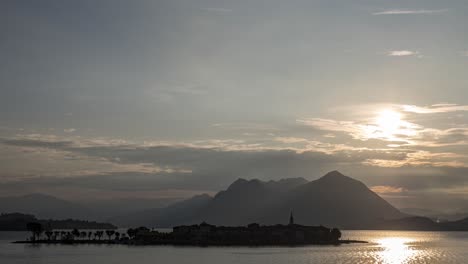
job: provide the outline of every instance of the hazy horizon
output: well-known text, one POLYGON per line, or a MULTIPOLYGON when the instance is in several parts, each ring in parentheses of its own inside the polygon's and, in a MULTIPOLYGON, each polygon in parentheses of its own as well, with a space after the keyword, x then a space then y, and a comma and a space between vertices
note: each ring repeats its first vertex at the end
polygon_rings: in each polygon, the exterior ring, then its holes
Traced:
POLYGON ((69 200, 142 199, 183 199, 202 193, 214 193, 225 188, 238 178, 269 180, 297 177, 314 180, 333 170, 362 181, 393 205, 453 213, 468 213, 468 36, 466 32, 468 5, 462 0, 438 1, 434 0, 392 1, 377 0, 255 1, 202 0, 112 1, 7 0, 0 3, 1 54, 4 61, 0 68, 0 196, 43 193, 69 200))

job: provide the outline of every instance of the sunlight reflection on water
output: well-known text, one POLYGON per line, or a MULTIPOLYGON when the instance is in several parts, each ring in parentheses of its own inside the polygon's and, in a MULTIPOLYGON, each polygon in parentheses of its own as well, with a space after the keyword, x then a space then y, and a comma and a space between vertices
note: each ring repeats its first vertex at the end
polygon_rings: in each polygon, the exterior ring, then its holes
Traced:
POLYGON ((412 239, 401 237, 393 237, 391 238, 384 238, 377 241, 382 249, 379 256, 380 259, 383 263, 388 264, 407 263, 411 259, 418 253, 416 249, 410 246, 409 243, 413 241, 412 239))
POLYGON ((21 239, 28 235, 26 232, 13 234, 0 232, 0 263, 17 264, 79 264, 83 263, 94 264, 108 263, 119 264, 133 263, 136 259, 139 264, 164 263, 190 264, 195 263, 218 264, 282 264, 286 263, 301 264, 323 263, 328 264, 365 264, 369 263, 388 264, 417 264, 421 263, 434 264, 449 264, 468 263, 468 232, 423 232, 401 231, 351 231, 343 230, 344 239, 352 239, 368 241, 368 244, 347 244, 339 246, 272 247, 181 247, 165 246, 79 245, 73 246, 62 245, 58 246, 48 245, 34 246, 8 243, 9 241, 21 239))

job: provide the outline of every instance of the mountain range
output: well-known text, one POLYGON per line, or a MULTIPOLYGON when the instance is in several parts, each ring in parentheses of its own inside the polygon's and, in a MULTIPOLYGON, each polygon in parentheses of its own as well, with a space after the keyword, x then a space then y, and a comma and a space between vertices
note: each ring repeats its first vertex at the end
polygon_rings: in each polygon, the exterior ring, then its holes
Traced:
POLYGON ((0 212, 17 212, 34 214, 42 218, 52 218, 56 219, 75 218, 90 220, 103 220, 121 227, 130 227, 143 226, 160 228, 199 223, 204 221, 211 224, 228 226, 245 225, 250 223, 269 224, 287 223, 290 212, 293 212, 297 224, 308 225, 323 225, 347 229, 391 229, 414 230, 468 230, 468 217, 462 220, 439 223, 427 217, 416 216, 400 211, 368 188, 364 183, 344 175, 337 171, 333 171, 314 181, 308 181, 303 178, 290 178, 277 181, 269 181, 238 179, 225 190, 219 192, 213 197, 206 194, 198 195, 186 200, 176 202, 166 201, 155 203, 150 201, 138 202, 132 207, 132 201, 95 204, 94 208, 61 200, 54 197, 37 194, 20 197, 0 198, 0 212))
POLYGON ((358 228, 363 227, 380 219, 398 219, 407 216, 369 189, 361 182, 343 175, 337 171, 333 171, 317 180, 309 182, 302 178, 293 178, 276 181, 264 182, 256 179, 252 180, 238 179, 225 190, 218 193, 213 197, 205 196, 197 196, 193 198, 167 207, 144 211, 114 218, 110 221, 120 226, 133 225, 140 225, 166 227, 177 225, 198 223, 204 221, 218 225, 245 225, 253 222, 267 224, 285 223, 291 210, 299 223, 307 225, 329 225, 344 228, 358 228))
POLYGON ((73 202, 65 200, 49 195, 36 193, 20 196, 16 196, 0 197, 0 213, 18 213, 31 214, 43 219, 80 219, 96 221, 103 221, 109 218, 117 215, 128 214, 141 211, 150 208, 165 207, 175 202, 180 201, 180 199, 113 199, 85 202, 73 202))

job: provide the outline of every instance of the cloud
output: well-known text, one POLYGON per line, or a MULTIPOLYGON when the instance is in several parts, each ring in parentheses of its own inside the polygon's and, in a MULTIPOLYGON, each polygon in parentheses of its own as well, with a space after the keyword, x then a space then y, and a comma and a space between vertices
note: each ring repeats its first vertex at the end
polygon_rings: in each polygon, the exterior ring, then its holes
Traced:
POLYGON ((323 131, 342 132, 348 134, 354 139, 364 141, 375 139, 383 140, 393 142, 399 142, 403 144, 411 144, 410 136, 416 133, 419 125, 402 120, 399 121, 398 126, 390 133, 376 120, 362 122, 346 121, 341 121, 329 119, 315 118, 307 118, 305 119, 297 119, 296 121, 307 126, 310 126, 323 131))
POLYGON ((359 134, 360 130, 360 129, 359 125, 355 124, 355 122, 349 121, 339 121, 331 119, 315 118, 303 118, 301 119, 297 119, 296 122, 309 126, 315 127, 321 130, 327 131, 344 132, 351 133, 349 134, 355 135, 359 134))
MULTIPOLYGON (((371 186, 394 186, 393 195, 390 188, 377 189, 396 200, 398 187, 410 191, 429 192, 437 188, 439 199, 446 199, 453 188, 468 183, 466 177, 468 168, 458 165, 466 162, 466 158, 460 153, 423 151, 405 148, 371 148, 368 141, 365 148, 354 145, 357 141, 346 140, 340 143, 322 142, 301 137, 271 137, 270 141, 257 144, 242 140, 201 140, 189 142, 133 142, 121 139, 101 138, 86 138, 73 135, 58 136, 33 134, 0 140, 0 161, 0 194, 12 194, 16 192, 62 192, 64 198, 68 195, 64 190, 76 193, 89 193, 90 196, 103 197, 107 195, 124 195, 130 197, 144 197, 165 190, 180 190, 181 194, 173 194, 178 197, 202 192, 214 192, 225 188, 237 178, 257 178, 265 180, 275 180, 287 177, 303 177, 310 180, 316 179, 329 171, 337 169, 348 175, 362 180, 371 186), (396 166, 388 166, 389 162, 393 162, 396 166), (278 144, 271 147, 267 144, 278 144)), ((342 140, 340 133, 333 133, 337 136, 331 141, 342 140)), ((323 133, 318 133, 321 139, 328 139, 321 137, 323 133)))
POLYGON ((212 12, 228 13, 233 11, 232 9, 216 7, 209 7, 205 8, 201 8, 201 10, 212 12))
POLYGON ((69 129, 64 129, 64 132, 67 133, 72 133, 76 131, 76 129, 74 128, 67 128, 69 129))
POLYGON ((276 137, 274 140, 284 143, 296 143, 307 142, 308 140, 304 138, 290 137, 276 137))
POLYGON ((415 151, 417 152, 408 153, 406 158, 401 160, 379 159, 369 159, 362 163, 364 164, 372 166, 396 168, 406 166, 420 166, 443 167, 464 168, 468 168, 468 156, 460 154, 447 152, 441 153, 435 153, 427 151, 415 151))
POLYGON ((422 114, 423 114, 446 113, 460 111, 468 111, 468 105, 446 104, 436 104, 429 107, 424 107, 413 105, 402 105, 401 107, 403 111, 408 112, 422 114))
POLYGON ((387 52, 387 55, 390 56, 398 57, 411 56, 416 56, 416 55, 420 56, 418 51, 400 50, 393 50, 395 51, 391 51, 387 52))
POLYGON ((380 111, 368 109, 367 113, 361 117, 356 113, 362 113, 359 109, 355 109, 355 113, 348 113, 352 116, 354 121, 348 121, 318 118, 304 118, 295 120, 300 124, 322 131, 334 132, 335 138, 320 138, 334 143, 306 141, 311 150, 320 151, 332 155, 339 155, 345 153, 356 155, 361 151, 375 150, 374 155, 361 161, 363 165, 375 167, 393 168, 414 167, 423 168, 427 167, 438 168, 444 167, 461 168, 468 168, 468 152, 466 148, 468 144, 468 128, 463 116, 451 117, 451 113, 467 110, 467 106, 443 103, 424 107, 412 105, 387 105, 384 111, 380 111), (388 154, 388 158, 378 158, 376 154, 380 152, 388 154), (386 113, 393 113, 389 118, 386 113), (433 115, 438 114, 437 120, 433 115))
POLYGON ((403 192, 407 190, 401 187, 397 187, 384 185, 378 185, 376 186, 372 186, 370 189, 380 195, 385 194, 398 194, 403 192))
POLYGON ((391 10, 382 11, 378 12, 374 12, 373 15, 409 15, 428 14, 433 14, 446 12, 449 10, 447 9, 427 10, 426 9, 414 10, 413 10, 393 9, 391 10))

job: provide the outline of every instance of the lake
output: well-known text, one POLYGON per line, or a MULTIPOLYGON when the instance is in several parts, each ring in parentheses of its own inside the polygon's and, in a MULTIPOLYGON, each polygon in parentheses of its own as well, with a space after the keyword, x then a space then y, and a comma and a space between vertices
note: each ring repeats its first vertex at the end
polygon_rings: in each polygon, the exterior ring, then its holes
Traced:
POLYGON ((145 246, 103 245, 42 245, 10 244, 11 241, 25 239, 29 234, 25 232, 0 232, 0 263, 11 264, 33 264, 37 263, 50 264, 101 264, 105 263, 120 264, 136 263, 141 264, 152 263, 221 263, 225 264, 238 263, 254 264, 269 263, 290 263, 294 264, 305 263, 468 263, 468 232, 419 232, 397 231, 343 231, 343 239, 369 240, 369 244, 354 244, 335 246, 276 247, 204 247, 145 246))

